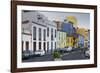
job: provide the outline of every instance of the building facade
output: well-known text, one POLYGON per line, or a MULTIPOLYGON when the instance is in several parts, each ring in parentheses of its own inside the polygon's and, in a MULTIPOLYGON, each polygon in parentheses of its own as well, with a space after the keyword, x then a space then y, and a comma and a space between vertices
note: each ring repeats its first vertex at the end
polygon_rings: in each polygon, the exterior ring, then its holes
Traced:
POLYGON ((84 47, 87 48, 88 46, 88 29, 82 28, 77 28, 77 34, 79 34, 83 36, 84 36, 84 47))
POLYGON ((73 23, 72 23, 68 21, 64 21, 62 24, 61 28, 63 29, 61 30, 67 33, 66 40, 66 47, 72 46, 73 47, 75 43, 75 37, 77 37, 73 34, 76 34, 75 28, 73 27, 73 23))
POLYGON ((67 33, 62 31, 57 31, 57 49, 62 49, 66 47, 66 39, 67 33))
POLYGON ((46 17, 42 14, 36 11, 24 11, 26 10, 22 11, 22 30, 25 31, 23 32, 28 34, 26 35, 27 34, 22 34, 22 47, 24 51, 28 50, 26 49, 29 48, 29 50, 35 52, 39 50, 42 50, 46 52, 52 52, 56 47, 56 31, 57 33, 56 25, 53 21, 49 21, 47 17, 46 17), (23 41, 25 42, 26 40, 26 46, 23 42, 23 41), (30 42, 27 42, 28 41, 30 42))
POLYGON ((83 48, 84 48, 84 36, 79 34, 78 37, 78 47, 83 48))
POLYGON ((72 36, 68 36, 66 39, 66 46, 69 47, 69 46, 73 47, 74 45, 74 37, 72 36))

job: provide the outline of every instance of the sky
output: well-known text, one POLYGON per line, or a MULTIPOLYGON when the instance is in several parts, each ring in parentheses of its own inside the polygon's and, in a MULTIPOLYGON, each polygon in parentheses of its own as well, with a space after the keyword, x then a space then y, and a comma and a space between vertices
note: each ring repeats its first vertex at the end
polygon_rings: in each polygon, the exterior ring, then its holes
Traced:
POLYGON ((55 20, 64 21, 64 19, 68 16, 75 16, 77 20, 78 27, 83 28, 91 29, 90 28, 90 14, 88 13, 82 13, 68 12, 60 12, 46 11, 37 11, 39 12, 45 16, 49 18, 48 19, 52 21, 55 20))

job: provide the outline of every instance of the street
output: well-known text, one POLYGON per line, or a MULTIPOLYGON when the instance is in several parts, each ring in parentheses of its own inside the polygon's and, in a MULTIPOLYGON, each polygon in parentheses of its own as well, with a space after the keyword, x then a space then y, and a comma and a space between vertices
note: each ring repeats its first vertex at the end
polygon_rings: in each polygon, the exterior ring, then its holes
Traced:
POLYGON ((34 62, 47 61, 53 61, 53 58, 51 54, 45 54, 44 56, 32 57, 26 60, 23 60, 23 62, 34 62))
POLYGON ((78 52, 73 52, 66 55, 62 56, 62 60, 78 60, 87 59, 89 58, 85 57, 83 52, 81 51, 76 51, 78 52))
MULTIPOLYGON (((83 52, 79 50, 78 51, 74 51, 69 53, 65 53, 61 55, 61 59, 64 60, 80 60, 88 59, 90 58, 85 57, 83 52)), ((50 54, 45 54, 44 56, 32 57, 28 59, 22 61, 25 62, 35 62, 48 61, 54 61, 52 54, 48 53, 50 54)))

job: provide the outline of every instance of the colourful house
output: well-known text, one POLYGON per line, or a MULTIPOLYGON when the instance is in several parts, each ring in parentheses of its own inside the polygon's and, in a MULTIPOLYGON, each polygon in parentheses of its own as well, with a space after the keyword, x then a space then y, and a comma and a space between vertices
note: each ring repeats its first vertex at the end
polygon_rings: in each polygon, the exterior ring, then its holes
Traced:
POLYGON ((83 48, 84 48, 84 36, 79 34, 78 37, 78 47, 83 48))
POLYGON ((77 30, 73 27, 73 23, 66 21, 64 21, 61 27, 61 30, 67 33, 66 40, 66 47, 71 46, 73 47, 75 43, 75 35, 74 35, 76 31, 74 30, 77 30))
POLYGON ((82 28, 77 28, 77 34, 79 34, 83 36, 84 36, 84 47, 88 47, 88 29, 82 28))
POLYGON ((66 46, 66 37, 67 33, 62 31, 57 31, 57 48, 59 49, 67 47, 66 46))
POLYGON ((73 47, 75 45, 76 37, 77 37, 76 34, 76 29, 77 28, 73 27, 73 23, 66 21, 62 22, 58 22, 60 23, 56 22, 56 23, 58 27, 57 28, 57 48, 63 48, 71 46, 73 47))
POLYGON ((74 37, 72 36, 67 36, 66 41, 66 45, 67 47, 72 46, 73 48, 74 44, 74 37))

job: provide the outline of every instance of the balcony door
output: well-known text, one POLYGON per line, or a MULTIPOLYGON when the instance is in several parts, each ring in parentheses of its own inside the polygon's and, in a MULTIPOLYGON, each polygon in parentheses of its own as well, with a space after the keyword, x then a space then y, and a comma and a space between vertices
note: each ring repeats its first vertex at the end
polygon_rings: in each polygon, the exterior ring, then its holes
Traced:
POLYGON ((30 50, 29 49, 29 43, 30 42, 26 41, 26 51, 30 50))

